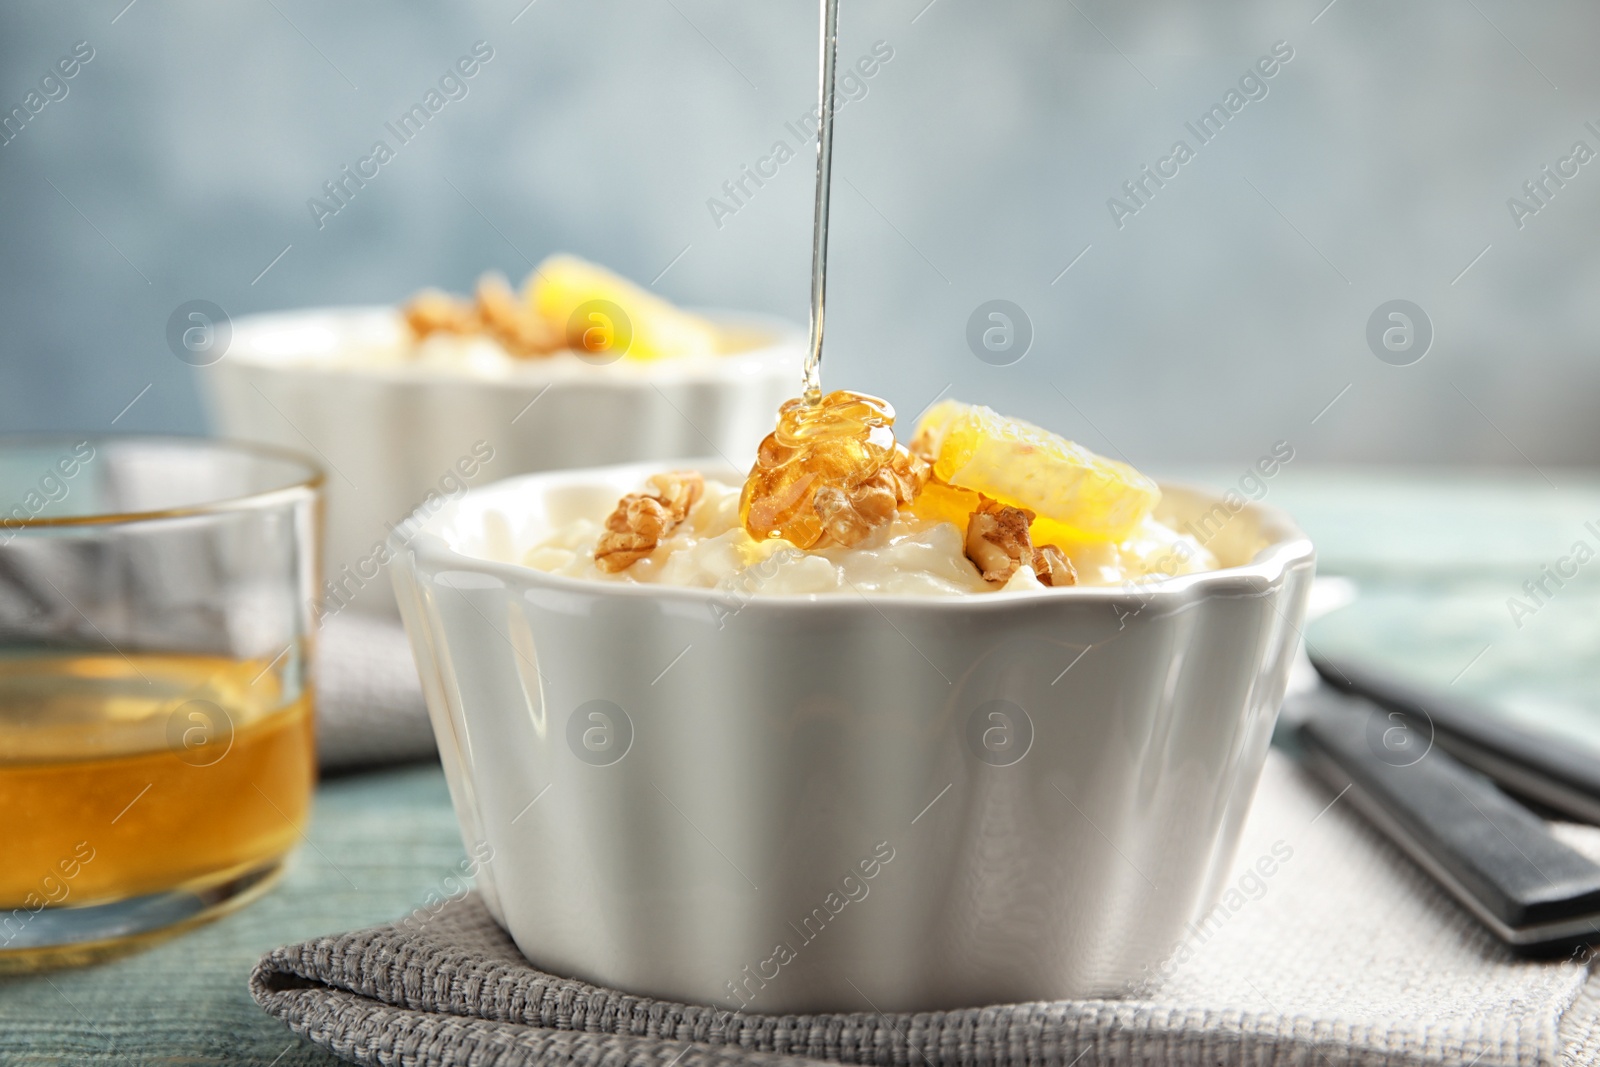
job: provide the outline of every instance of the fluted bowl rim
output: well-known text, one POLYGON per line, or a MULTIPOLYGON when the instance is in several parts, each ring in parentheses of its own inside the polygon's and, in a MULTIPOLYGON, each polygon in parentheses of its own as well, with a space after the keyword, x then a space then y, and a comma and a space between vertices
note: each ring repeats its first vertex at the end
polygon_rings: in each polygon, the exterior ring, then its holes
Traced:
MULTIPOLYGON (((1232 516, 1251 515, 1270 539, 1247 563, 1141 583, 1112 586, 1089 585, 942 596, 866 593, 757 594, 744 600, 751 607, 792 610, 837 609, 851 604, 868 613, 886 607, 934 612, 1004 612, 1043 601, 1065 605, 1097 605, 1136 601, 1144 611, 1174 608, 1210 597, 1264 596, 1281 586, 1291 570, 1315 561, 1314 544, 1284 510, 1259 502, 1246 502, 1232 516)), ((636 491, 650 475, 666 470, 689 469, 738 484, 744 476, 722 460, 699 457, 667 462, 655 461, 532 473, 510 477, 473 488, 426 519, 408 538, 398 526, 389 536, 389 546, 398 556, 410 552, 427 571, 479 571, 528 587, 601 598, 636 599, 708 606, 727 601, 731 592, 727 589, 600 581, 554 574, 521 565, 488 559, 456 548, 440 531, 459 519, 464 509, 478 505, 497 495, 546 490, 558 487, 608 485, 622 492, 636 491)), ((1161 492, 1205 503, 1224 503, 1223 493, 1188 483, 1162 481, 1161 492)))

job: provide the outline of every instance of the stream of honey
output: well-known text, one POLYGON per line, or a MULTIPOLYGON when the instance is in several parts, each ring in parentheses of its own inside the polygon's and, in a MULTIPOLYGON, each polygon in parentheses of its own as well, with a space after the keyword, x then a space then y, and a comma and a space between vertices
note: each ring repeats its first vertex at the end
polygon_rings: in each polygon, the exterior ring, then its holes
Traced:
POLYGON ((253 869, 287 852, 305 825, 315 776, 310 698, 303 692, 286 696, 268 662, 200 656, 139 654, 25 655, 0 656, 0 918, 16 909, 93 904, 189 885, 219 882, 253 869))

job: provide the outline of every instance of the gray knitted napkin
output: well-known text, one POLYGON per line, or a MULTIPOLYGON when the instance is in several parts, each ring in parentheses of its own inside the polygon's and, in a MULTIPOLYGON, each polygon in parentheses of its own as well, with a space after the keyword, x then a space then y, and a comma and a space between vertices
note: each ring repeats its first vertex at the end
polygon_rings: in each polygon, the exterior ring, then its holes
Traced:
POLYGON ((420 684, 406 635, 398 619, 346 611, 323 620, 316 643, 316 733, 319 766, 328 771, 435 758, 437 752, 420 684))
MULTIPOLYGON (((715 1067, 733 1063, 801 1065, 817 1061, 945 1067, 1181 1064, 1196 1067, 1335 1067, 1346 1064, 1532 1065, 1594 1062, 1600 1055, 1600 979, 1591 987, 1585 963, 1520 961, 1503 949, 1347 808, 1278 753, 1271 754, 1251 815, 1233 879, 1220 902, 1141 992, 1123 999, 1024 1004, 887 1016, 868 1010, 836 1015, 766 1016, 658 1001, 544 973, 523 958, 474 894, 387 926, 279 948, 262 959, 250 981, 255 1000, 301 1035, 351 1061, 374 1065, 537 1067, 715 1067)), ((1600 829, 1562 826, 1559 833, 1575 846, 1600 855, 1600 829)))

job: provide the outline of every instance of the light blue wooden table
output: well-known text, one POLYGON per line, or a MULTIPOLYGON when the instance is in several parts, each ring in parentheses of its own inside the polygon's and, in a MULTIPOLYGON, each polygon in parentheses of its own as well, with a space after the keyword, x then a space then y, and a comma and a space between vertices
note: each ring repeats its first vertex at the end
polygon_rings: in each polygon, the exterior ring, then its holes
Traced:
MULTIPOLYGON (((1289 468, 1270 483, 1266 500, 1293 512, 1318 543, 1323 571, 1351 576, 1361 588, 1357 603, 1313 627, 1310 637, 1323 651, 1359 654, 1408 670, 1418 679, 1492 698, 1505 714, 1600 745, 1600 558, 1584 567, 1516 627, 1506 602, 1583 539, 1600 552, 1600 496, 1600 476, 1558 470, 1514 472, 1499 477, 1384 474, 1289 468)), ((309 837, 281 884, 243 912, 140 954, 90 968, 0 981, 0 1064, 253 1064, 285 1067, 336 1062, 254 1008, 245 981, 258 956, 275 945, 394 919, 422 903, 464 858, 438 768, 421 765, 340 778, 322 784, 309 837)), ((1186 472, 1212 484, 1232 484, 1239 471, 1186 472)))

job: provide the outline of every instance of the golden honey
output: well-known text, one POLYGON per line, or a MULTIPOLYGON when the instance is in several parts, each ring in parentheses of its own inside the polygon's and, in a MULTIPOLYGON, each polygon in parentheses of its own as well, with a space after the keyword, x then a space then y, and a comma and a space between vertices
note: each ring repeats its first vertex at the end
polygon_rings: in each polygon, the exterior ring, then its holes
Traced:
POLYGON ((0 838, 0 949, 6 948, 8 915, 14 920, 46 906, 80 906, 223 880, 262 867, 288 851, 305 825, 314 781, 313 726, 308 695, 285 695, 269 662, 199 656, 114 654, 0 656, 0 807, 6 830, 0 838))
POLYGON ((884 514, 866 514, 866 525, 877 525, 891 516, 897 504, 909 502, 926 479, 926 467, 896 442, 893 435, 894 409, 885 401, 866 394, 837 390, 810 404, 803 398, 790 399, 780 407, 777 429, 763 440, 741 496, 740 517, 746 529, 754 539, 781 537, 801 548, 817 547, 831 531, 827 508, 817 509, 818 494, 838 496, 842 506, 864 511, 863 487, 881 487, 884 514))

